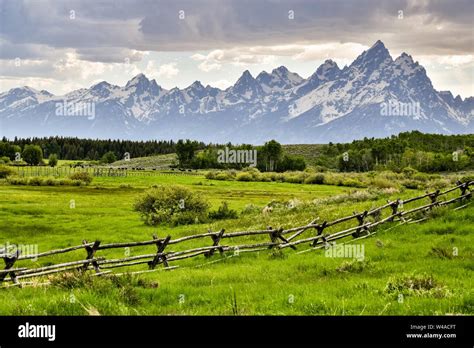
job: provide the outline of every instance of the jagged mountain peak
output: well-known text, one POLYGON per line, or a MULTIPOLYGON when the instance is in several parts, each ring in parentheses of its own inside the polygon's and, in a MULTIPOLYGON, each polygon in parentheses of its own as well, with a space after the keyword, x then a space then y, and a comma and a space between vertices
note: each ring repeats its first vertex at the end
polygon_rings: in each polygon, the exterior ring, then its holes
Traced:
POLYGON ((233 104, 238 103, 243 101, 247 102, 250 101, 254 102, 260 99, 265 93, 262 87, 259 82, 254 78, 248 70, 245 70, 241 76, 234 85, 228 88, 225 92, 226 93, 225 100, 233 104))
POLYGON ((473 132, 474 98, 454 97, 450 91, 436 92, 423 67, 405 52, 393 60, 383 42, 379 40, 359 56, 349 66, 342 69, 331 59, 325 60, 307 80, 281 66, 274 68, 271 72, 263 71, 254 78, 248 70, 244 71, 232 87, 222 90, 196 81, 185 88, 162 89, 154 80, 150 80, 143 74, 135 75, 123 88, 103 81, 92 86, 71 92, 61 97, 69 101, 80 102, 95 101, 97 108, 95 121, 91 123, 83 118, 57 118, 51 101, 58 99, 46 91, 38 91, 28 87, 20 87, 0 94, 0 120, 7 136, 59 135, 115 136, 121 138, 170 137, 174 138, 185 137, 220 142, 226 141, 258 143, 274 138, 283 142, 309 142, 348 141, 365 136, 378 137, 414 129, 426 132, 451 133, 473 132), (420 103, 422 112, 418 115, 387 116, 381 117, 380 104, 392 100, 405 103, 420 103))
POLYGON ((23 86, 21 87, 17 87, 13 88, 6 92, 2 93, 3 94, 34 94, 38 93, 38 90, 28 86, 23 86))
POLYGON ((397 63, 402 63, 402 62, 406 64, 417 64, 419 63, 414 61, 412 56, 404 52, 400 55, 400 56, 396 58, 394 62, 397 63))
POLYGON ((127 82, 124 88, 129 93, 135 93, 140 95, 146 93, 156 96, 158 96, 162 90, 161 86, 158 85, 155 79, 150 80, 142 73, 140 73, 127 82))
POLYGON ((289 89, 298 85, 304 80, 302 77, 295 73, 291 72, 284 66, 281 66, 272 70, 271 74, 265 71, 263 71, 257 76, 256 80, 261 84, 263 88, 266 93, 270 93, 274 91, 278 91, 277 92, 289 89))
POLYGON ((196 89, 201 90, 205 89, 205 88, 200 81, 197 80, 192 83, 192 84, 185 88, 188 89, 196 89))
POLYGON ((108 89, 113 86, 112 85, 106 81, 102 81, 97 83, 93 85, 92 85, 90 89, 92 90, 96 90, 96 91, 104 89, 108 89))
POLYGON ((316 71, 310 78, 317 78, 321 80, 331 80, 335 78, 336 76, 340 71, 339 67, 338 67, 337 63, 331 60, 327 60, 322 64, 320 65, 316 71))
MULTIPOLYGON (((0 94, 0 109, 14 105, 14 106, 18 105, 23 107, 26 106, 26 107, 39 102, 49 100, 54 96, 46 90, 39 91, 35 89, 27 86, 13 88, 0 94)), ((1 124, 1 117, 0 122, 1 124)))
POLYGON ((139 73, 133 77, 128 81, 131 82, 141 81, 143 80, 148 81, 148 79, 145 74, 141 73, 139 73))
POLYGON ((394 69, 401 71, 401 74, 405 76, 409 76, 413 77, 417 75, 424 79, 428 79, 425 69, 416 61, 414 61, 413 57, 409 55, 404 52, 398 57, 393 61, 394 69))
POLYGON ((169 94, 173 94, 180 93, 181 91, 178 87, 174 87, 170 89, 168 93, 169 94))
POLYGON ((196 80, 190 85, 183 90, 190 96, 194 98, 200 99, 207 95, 209 90, 204 87, 201 82, 196 80))
POLYGON ((386 48, 383 42, 380 39, 378 40, 374 43, 370 49, 375 49, 373 48, 380 49, 386 49, 386 48))
POLYGON ((269 79, 270 79, 272 75, 266 71, 263 71, 259 73, 256 78, 257 81, 262 82, 262 80, 269 79))
POLYGON ((325 66, 334 68, 338 68, 339 70, 339 68, 336 62, 331 59, 326 59, 324 63, 320 66, 325 66))
POLYGON ((46 90, 41 90, 39 93, 45 96, 51 97, 55 96, 53 94, 46 90))
POLYGON ((384 63, 388 64, 394 61, 393 60, 388 50, 385 46, 381 40, 377 40, 369 49, 365 51, 357 57, 355 61, 348 68, 357 68, 360 70, 364 70, 368 69, 373 70, 377 68, 384 63))
POLYGON ((242 74, 240 78, 237 80, 236 85, 244 83, 255 82, 255 79, 249 71, 250 70, 245 70, 242 74))
POLYGON ((285 66, 281 66, 272 70, 272 74, 274 74, 283 75, 283 76, 288 74, 289 72, 289 71, 285 66))
POLYGON ((245 70, 241 76, 237 81, 231 88, 231 89, 235 90, 251 88, 258 85, 258 81, 253 77, 249 71, 250 70, 245 70))
POLYGON ((454 99, 454 97, 451 91, 439 91, 439 94, 444 97, 451 99, 454 99))
POLYGON ((333 81, 340 75, 341 71, 336 63, 328 58, 324 63, 320 65, 314 73, 305 81, 301 85, 296 87, 295 92, 298 95, 303 95, 317 88, 323 84, 329 81, 333 81))
POLYGON ((148 86, 150 82, 148 78, 142 73, 139 73, 130 80, 129 80, 125 86, 125 88, 129 88, 135 86, 144 85, 148 86))

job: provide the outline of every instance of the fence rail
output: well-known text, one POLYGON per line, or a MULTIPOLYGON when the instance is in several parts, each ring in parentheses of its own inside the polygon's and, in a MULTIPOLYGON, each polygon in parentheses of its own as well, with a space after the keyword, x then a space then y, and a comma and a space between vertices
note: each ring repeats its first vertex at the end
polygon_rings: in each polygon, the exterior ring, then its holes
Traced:
POLYGON ((18 176, 22 177, 43 176, 67 177, 77 172, 87 172, 95 177, 114 177, 159 176, 168 175, 172 176, 177 175, 192 176, 201 175, 201 173, 194 171, 175 169, 175 170, 163 168, 127 167, 59 167, 37 166, 17 166, 16 169, 18 176))
POLYGON ((440 190, 404 200, 396 199, 376 208, 347 216, 331 221, 318 222, 319 218, 312 220, 309 224, 285 229, 281 227, 276 229, 269 227, 263 230, 228 232, 222 229, 217 232, 210 231, 174 239, 169 235, 162 239, 153 234, 153 239, 144 241, 103 244, 99 241, 89 242, 85 240, 80 245, 29 255, 21 255, 21 249, 9 254, 7 250, 0 251, 0 258, 4 259, 5 267, 0 272, 0 282, 11 282, 15 285, 23 285, 19 280, 73 270, 87 271, 94 270, 97 275, 105 274, 107 269, 147 264, 150 269, 154 269, 158 264, 163 264, 166 269, 172 269, 179 266, 170 266, 169 263, 202 255, 209 258, 217 251, 221 254, 231 251, 253 252, 269 249, 280 249, 291 248, 296 250, 298 246, 304 243, 310 243, 307 251, 324 247, 329 243, 346 237, 363 238, 372 234, 370 230, 384 223, 393 221, 397 218, 404 223, 407 216, 420 211, 426 211, 438 206, 446 206, 450 204, 469 200, 472 196, 469 186, 474 184, 474 181, 464 182, 457 182, 456 186, 441 192, 440 190), (31 259, 37 259, 54 255, 68 253, 83 249, 88 253, 84 260, 72 261, 35 268, 15 267, 16 262, 31 259), (95 256, 98 251, 110 249, 140 247, 138 246, 156 245, 156 252, 152 253, 115 259, 109 259, 95 256), (170 250, 170 246, 197 239, 210 238, 213 245, 177 251, 170 250), (235 245, 221 244, 224 239, 236 239, 247 236, 259 236, 268 235, 269 241, 252 242, 254 244, 239 244, 235 245), (331 227, 355 219, 357 225, 327 234, 323 232, 331 227), (429 203, 407 210, 402 210, 406 205, 425 198, 429 198, 429 203), (443 201, 439 198, 459 189, 461 195, 443 201), (304 232, 315 229, 315 235, 298 239, 304 232), (381 211, 389 209, 389 215, 382 219, 381 211), (368 217, 372 217, 372 221, 368 221, 368 217))

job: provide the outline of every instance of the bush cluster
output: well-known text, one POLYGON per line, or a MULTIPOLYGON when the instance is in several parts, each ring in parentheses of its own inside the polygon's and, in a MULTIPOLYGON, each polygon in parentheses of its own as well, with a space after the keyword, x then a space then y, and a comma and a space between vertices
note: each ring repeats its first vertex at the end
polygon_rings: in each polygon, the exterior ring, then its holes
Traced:
POLYGON ((72 180, 78 180, 83 182, 87 185, 91 183, 93 179, 92 175, 90 173, 83 171, 79 171, 81 172, 76 172, 70 175, 69 178, 72 180))
POLYGON ((209 203, 201 196, 185 187, 178 185, 172 185, 168 186, 162 186, 149 189, 139 196, 134 205, 134 210, 140 213, 144 219, 146 224, 151 225, 164 224, 179 225, 203 222, 207 219, 207 215, 209 207, 209 203))
POLYGON ((213 220, 234 219, 238 218, 238 214, 237 211, 230 209, 227 202, 223 201, 219 207, 217 211, 211 211, 209 214, 209 218, 213 220))
POLYGON ((149 189, 139 196, 134 204, 133 209, 141 214, 147 225, 169 224, 173 226, 207 222, 211 220, 234 219, 238 218, 238 212, 229 208, 228 203, 224 200, 217 210, 208 212, 210 205, 207 200, 198 194, 185 187, 178 185, 173 185, 169 186, 156 186, 149 189))
POLYGON ((14 174, 14 172, 10 167, 2 165, 0 165, 0 179, 3 179, 14 174))
MULTIPOLYGON (((83 172, 78 172, 69 176, 69 178, 42 177, 41 176, 27 177, 10 176, 7 178, 7 182, 12 185, 44 186, 80 186, 89 185, 92 181, 92 177, 89 173, 83 172)), ((1 174, 1 168, 0 171, 1 174)))
POLYGON ((81 186, 87 184, 80 180, 72 180, 67 178, 61 179, 50 177, 16 177, 15 176, 7 178, 8 183, 12 185, 17 185, 40 186, 81 186))
POLYGON ((232 170, 226 171, 210 171, 205 174, 206 178, 212 180, 220 180, 253 182, 284 182, 300 184, 332 185, 358 188, 399 189, 403 187, 409 189, 436 189, 446 187, 454 183, 436 174, 427 174, 419 173, 410 168, 406 168, 402 173, 396 173, 389 171, 361 173, 318 172, 312 169, 307 169, 304 171, 291 171, 282 173, 270 172, 261 172, 255 168, 249 168, 241 171, 232 170))

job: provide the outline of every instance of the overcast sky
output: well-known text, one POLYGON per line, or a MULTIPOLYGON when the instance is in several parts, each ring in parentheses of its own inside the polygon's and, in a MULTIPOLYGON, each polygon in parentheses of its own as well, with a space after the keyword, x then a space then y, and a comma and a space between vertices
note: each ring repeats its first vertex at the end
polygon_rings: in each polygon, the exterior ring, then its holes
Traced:
POLYGON ((474 30, 473 24, 474 0, 443 0, 439 1, 419 0, 334 0, 330 1, 308 0, 170 0, 166 1, 148 0, 0 0, 0 92, 23 85, 61 94, 105 80, 114 84, 123 85, 136 74, 143 73, 165 88, 186 87, 196 80, 222 88, 229 87, 247 69, 255 76, 262 70, 270 71, 282 64, 306 78, 313 73, 323 61, 331 57, 342 68, 380 38, 394 58, 405 51, 423 65, 437 90, 449 90, 464 97, 474 96, 474 30))

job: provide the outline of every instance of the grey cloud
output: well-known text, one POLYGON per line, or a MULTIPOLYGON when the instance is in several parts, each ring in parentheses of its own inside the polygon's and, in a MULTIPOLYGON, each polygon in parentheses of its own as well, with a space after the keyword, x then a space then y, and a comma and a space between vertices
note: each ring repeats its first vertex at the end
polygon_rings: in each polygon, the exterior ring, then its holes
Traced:
MULTIPOLYGON (((391 48, 408 51, 413 54, 433 54, 437 53, 464 54, 473 52, 472 10, 474 2, 467 0, 439 1, 377 0, 318 0, 204 0, 200 1, 182 0, 173 1, 129 0, 84 0, 38 0, 34 1, 2 0, 1 5, 3 12, 1 16, 0 37, 9 44, 40 45, 61 48, 75 48, 81 58, 92 61, 113 62, 123 61, 125 52, 131 49, 142 51, 180 51, 201 50, 251 45, 279 45, 305 41, 313 43, 324 42, 356 42, 369 45, 381 38, 391 48), (426 25, 444 25, 443 31, 427 30, 426 25), (397 21, 398 10, 404 10, 405 22, 397 21), (182 20, 178 19, 179 10, 184 10, 186 18, 182 20), (289 20, 287 13, 294 10, 295 20, 289 20), (69 14, 72 9, 77 17, 71 21, 69 14)), ((29 57, 41 57, 41 53, 27 46, 18 46, 18 50, 25 49, 29 57)), ((1 56, 10 56, 2 52, 1 56)))
POLYGON ((100 61, 106 63, 131 63, 140 61, 143 57, 143 53, 141 52, 119 47, 108 47, 106 50, 102 47, 97 48, 93 47, 91 48, 82 48, 78 50, 78 59, 94 62, 100 61))

